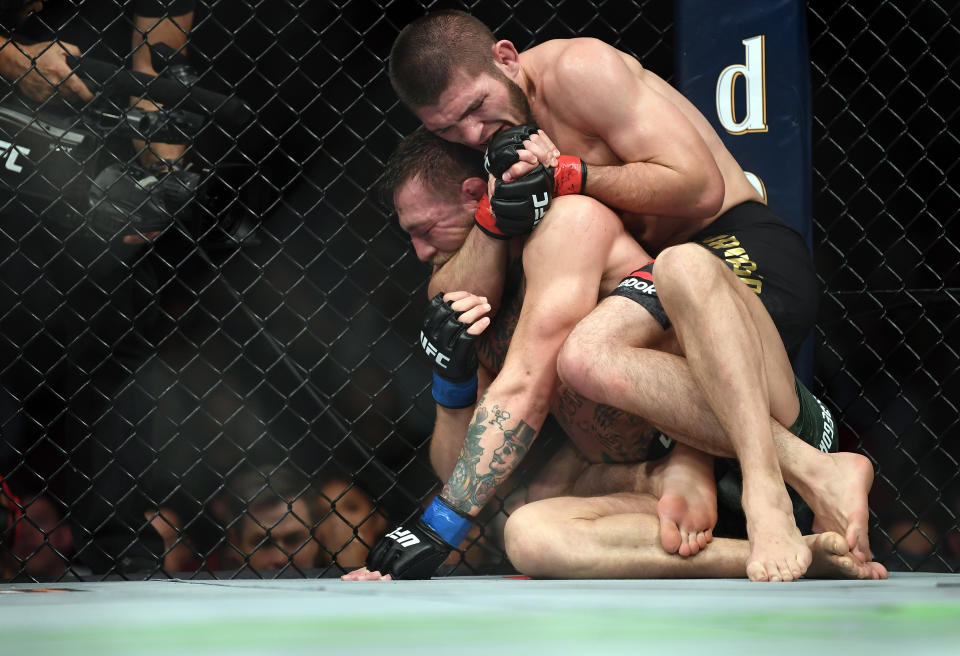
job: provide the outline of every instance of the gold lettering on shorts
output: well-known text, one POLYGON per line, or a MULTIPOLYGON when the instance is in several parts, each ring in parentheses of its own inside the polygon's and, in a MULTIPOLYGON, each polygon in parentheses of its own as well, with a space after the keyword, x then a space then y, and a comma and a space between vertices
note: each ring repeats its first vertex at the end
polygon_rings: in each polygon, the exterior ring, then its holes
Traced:
POLYGON ((759 295, 762 288, 762 275, 753 276, 757 269, 756 263, 752 261, 736 237, 729 235, 718 235, 702 241, 705 245, 714 250, 723 250, 723 257, 731 266, 733 271, 743 283, 759 295))

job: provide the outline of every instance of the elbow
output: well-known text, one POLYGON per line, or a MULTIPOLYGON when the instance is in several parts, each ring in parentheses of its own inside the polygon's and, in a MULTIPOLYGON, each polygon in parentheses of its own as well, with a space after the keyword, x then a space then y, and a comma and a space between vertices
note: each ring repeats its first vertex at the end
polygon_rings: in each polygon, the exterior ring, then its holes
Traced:
POLYGON ((717 215, 721 210, 724 202, 725 194, 725 184, 719 169, 714 168, 708 178, 703 181, 699 188, 699 192, 695 201, 694 206, 696 214, 696 218, 709 218, 717 215))

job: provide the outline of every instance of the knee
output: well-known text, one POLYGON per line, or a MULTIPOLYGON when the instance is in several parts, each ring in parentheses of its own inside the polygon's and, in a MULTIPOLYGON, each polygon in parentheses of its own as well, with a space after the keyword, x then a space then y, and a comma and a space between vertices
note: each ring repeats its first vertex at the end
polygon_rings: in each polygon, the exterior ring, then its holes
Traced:
POLYGON ((556 567, 552 567, 551 543, 550 532, 552 523, 547 519, 542 511, 543 502, 535 502, 523 506, 512 513, 506 523, 504 530, 504 544, 506 553, 511 563, 517 571, 528 576, 545 577, 556 576, 556 567))
POLYGON ((723 280, 725 266, 723 262, 699 245, 692 243, 686 243, 664 249, 656 258, 653 271, 654 283, 662 302, 666 296, 667 302, 681 298, 694 299, 703 297, 706 290, 723 280))

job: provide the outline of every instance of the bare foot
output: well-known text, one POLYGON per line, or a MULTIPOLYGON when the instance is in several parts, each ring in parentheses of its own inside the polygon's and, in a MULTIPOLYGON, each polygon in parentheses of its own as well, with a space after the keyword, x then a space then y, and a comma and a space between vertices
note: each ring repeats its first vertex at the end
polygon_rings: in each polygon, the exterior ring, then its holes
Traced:
POLYGON ((382 580, 387 581, 392 580, 391 574, 383 575, 376 571, 370 571, 364 567, 352 571, 341 576, 341 580, 346 581, 378 581, 382 580))
POLYGON ((874 472, 872 465, 866 457, 855 453, 841 452, 827 455, 824 461, 829 468, 820 472, 816 479, 819 483, 805 498, 815 514, 814 531, 831 531, 841 534, 846 538, 850 551, 863 562, 868 562, 872 559, 868 537, 868 494, 873 482, 874 472))
POLYGON ((806 574, 806 578, 839 579, 886 579, 888 575, 885 567, 881 563, 861 561, 851 553, 844 537, 837 533, 829 532, 820 534, 809 535, 804 537, 814 557, 806 574))
POLYGON ((712 539, 712 530, 717 521, 717 499, 712 457, 681 444, 677 444, 671 453, 655 466, 650 474, 653 494, 659 498, 657 512, 660 522, 660 541, 666 553, 677 553, 682 556, 692 556, 703 550, 712 539))
POLYGON ((796 525, 786 488, 782 487, 764 490, 762 485, 749 492, 745 482, 742 500, 747 523, 747 531, 751 549, 747 562, 746 572, 750 581, 792 581, 801 577, 810 565, 812 554, 796 525))

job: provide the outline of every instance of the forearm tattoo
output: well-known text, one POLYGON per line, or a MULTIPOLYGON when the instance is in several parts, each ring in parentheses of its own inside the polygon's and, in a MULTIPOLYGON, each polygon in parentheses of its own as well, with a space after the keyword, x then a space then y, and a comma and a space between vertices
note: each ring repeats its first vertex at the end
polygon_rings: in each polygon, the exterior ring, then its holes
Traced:
POLYGON ((454 508, 465 513, 481 508, 489 501, 496 489, 513 471, 529 450, 537 431, 521 419, 512 427, 509 422, 511 413, 497 405, 493 406, 492 412, 485 406, 485 398, 478 403, 474 418, 467 430, 463 448, 449 480, 443 489, 442 495, 454 508), (495 445, 488 463, 481 468, 480 464, 491 445, 495 445), (487 436, 489 444, 486 450, 481 443, 483 436, 487 436))

